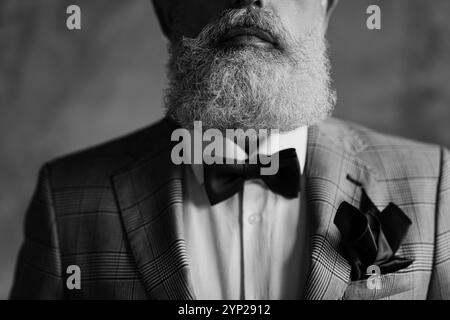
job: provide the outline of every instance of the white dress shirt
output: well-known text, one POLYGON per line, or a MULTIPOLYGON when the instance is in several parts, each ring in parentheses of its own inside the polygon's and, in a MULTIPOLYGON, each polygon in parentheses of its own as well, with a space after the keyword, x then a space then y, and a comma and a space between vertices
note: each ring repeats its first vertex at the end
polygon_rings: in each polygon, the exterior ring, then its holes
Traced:
MULTIPOLYGON (((305 275, 306 259, 304 247, 305 237, 305 211, 301 197, 294 199, 287 199, 270 191, 261 179, 246 181, 242 192, 214 206, 211 206, 203 184, 203 165, 193 164, 185 166, 183 185, 184 210, 183 214, 185 238, 187 242, 188 257, 194 291, 197 299, 262 299, 297 299, 301 298, 305 275)), ((298 156, 302 173, 305 165, 307 145, 307 128, 303 127, 291 132, 274 135, 260 145, 260 153, 272 154, 287 148, 295 148, 298 156), (278 143, 274 143, 271 139, 277 139, 278 143)), ((233 142, 224 138, 224 156, 242 160, 247 158, 246 153, 233 142)))

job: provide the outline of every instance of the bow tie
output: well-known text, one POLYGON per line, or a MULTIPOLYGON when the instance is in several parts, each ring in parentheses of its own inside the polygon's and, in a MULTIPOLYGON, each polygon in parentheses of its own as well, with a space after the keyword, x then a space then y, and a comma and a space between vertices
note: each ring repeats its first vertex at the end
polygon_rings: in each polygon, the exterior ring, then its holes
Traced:
POLYGON ((295 149, 287 149, 279 152, 270 157, 279 156, 279 169, 277 173, 273 175, 262 175, 261 170, 270 166, 270 164, 266 165, 259 163, 255 164, 251 164, 247 161, 242 164, 224 164, 220 164, 204 165, 205 188, 212 206, 231 197, 242 190, 245 180, 261 179, 271 191, 284 197, 290 199, 297 198, 300 185, 300 177, 301 173, 298 158, 295 149))

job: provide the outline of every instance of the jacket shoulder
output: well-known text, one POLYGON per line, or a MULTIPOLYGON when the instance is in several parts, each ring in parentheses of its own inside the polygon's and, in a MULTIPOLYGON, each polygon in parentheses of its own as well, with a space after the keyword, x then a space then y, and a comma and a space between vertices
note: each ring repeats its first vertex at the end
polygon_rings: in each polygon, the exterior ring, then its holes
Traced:
POLYGON ((49 172, 52 186, 59 187, 86 185, 100 186, 105 185, 109 185, 110 178, 112 174, 138 158, 143 154, 147 153, 151 154, 160 144, 160 140, 164 138, 162 133, 167 131, 167 121, 164 119, 156 123, 129 134, 83 150, 59 157, 46 163, 44 166, 49 172))
POLYGON ((358 156, 365 161, 368 165, 376 170, 379 174, 387 179, 392 178, 422 177, 439 178, 440 171, 442 164, 444 150, 441 146, 413 140, 389 134, 385 134, 351 122, 335 119, 326 120, 326 124, 333 132, 333 134, 341 140, 346 140, 348 144, 357 145, 359 150, 358 156))

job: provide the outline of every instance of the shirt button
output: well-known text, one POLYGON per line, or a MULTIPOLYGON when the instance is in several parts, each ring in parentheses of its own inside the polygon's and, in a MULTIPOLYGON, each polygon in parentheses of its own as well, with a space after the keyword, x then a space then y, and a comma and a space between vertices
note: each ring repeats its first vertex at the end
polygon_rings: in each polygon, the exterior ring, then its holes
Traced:
POLYGON ((251 225, 254 225, 260 222, 261 222, 262 219, 260 215, 254 214, 253 214, 249 216, 248 221, 251 225))

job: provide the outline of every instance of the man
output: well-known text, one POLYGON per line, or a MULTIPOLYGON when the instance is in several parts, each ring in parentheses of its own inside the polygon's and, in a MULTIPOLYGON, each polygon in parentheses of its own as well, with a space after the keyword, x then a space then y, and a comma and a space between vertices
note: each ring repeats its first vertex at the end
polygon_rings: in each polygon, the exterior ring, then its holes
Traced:
POLYGON ((333 109, 335 98, 330 79, 325 37, 328 20, 337 1, 297 0, 234 1, 230 0, 153 0, 162 29, 170 41, 169 84, 165 101, 167 117, 155 125, 120 139, 46 164, 41 171, 38 186, 26 217, 26 239, 21 251, 11 297, 39 299, 427 299, 450 299, 450 153, 442 148, 383 135, 353 124, 327 118, 333 109), (226 147, 220 157, 237 160, 238 164, 174 163, 172 133, 183 127, 195 135, 194 121, 202 121, 201 133, 207 130, 273 130, 270 137, 248 136, 247 143, 239 144, 225 137, 218 142, 226 147), (279 172, 271 177, 259 174, 260 163, 249 165, 249 160, 264 154, 247 147, 254 141, 267 155, 280 156, 279 172), (79 267, 81 278, 78 289, 70 285, 74 279, 66 272, 71 265, 79 267))

